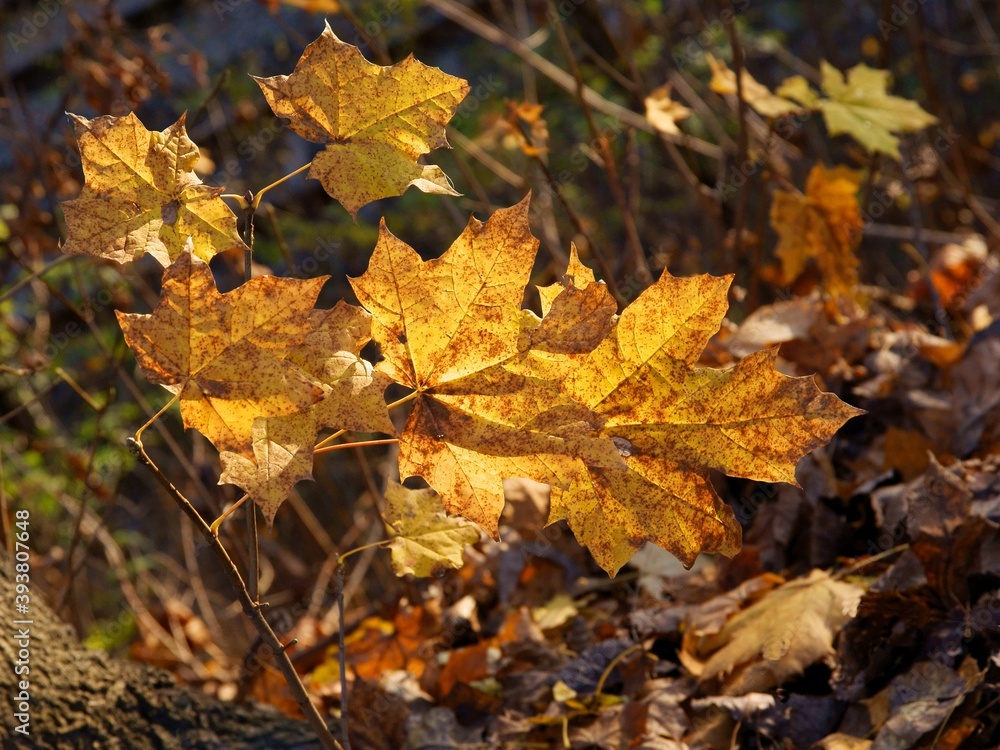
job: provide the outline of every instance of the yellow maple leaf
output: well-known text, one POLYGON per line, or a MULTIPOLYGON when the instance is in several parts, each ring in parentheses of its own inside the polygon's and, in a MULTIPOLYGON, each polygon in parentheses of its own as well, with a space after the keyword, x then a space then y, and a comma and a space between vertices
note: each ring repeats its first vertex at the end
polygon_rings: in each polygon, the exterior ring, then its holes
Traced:
POLYGON ((613 307, 598 298, 607 291, 573 255, 563 284, 542 288, 544 318, 519 309, 537 243, 527 228, 527 202, 496 213, 485 225, 474 220, 442 258, 426 261, 383 228, 368 271, 352 282, 361 304, 373 313, 373 335, 386 357, 378 366, 396 381, 415 390, 416 403, 400 441, 400 475, 420 475, 441 494, 446 508, 474 520, 494 535, 503 501, 502 478, 520 476, 552 484, 551 521, 564 519, 607 571, 615 572, 648 540, 676 554, 688 567, 702 551, 736 553, 741 533, 732 511, 717 497, 707 477, 710 469, 759 480, 794 482, 794 464, 859 411, 818 390, 810 378, 786 378, 773 370, 774 351, 759 352, 727 372, 694 367, 725 314, 730 277, 679 279, 665 274, 614 320, 613 307), (582 341, 573 343, 575 320, 582 341))
POLYGON ((90 120, 71 114, 78 138, 85 181, 80 197, 63 204, 69 238, 62 249, 69 254, 92 254, 122 263, 136 259, 147 253, 166 267, 177 258, 191 240, 195 256, 206 261, 218 252, 233 248, 247 249, 238 234, 235 215, 220 197, 224 189, 205 186, 193 171, 200 151, 187 135, 184 116, 162 132, 149 132, 134 114, 121 117, 103 116, 90 120))
POLYGON ((724 679, 724 694, 735 695, 766 691, 801 673, 814 663, 833 654, 833 639, 844 624, 854 616, 863 591, 859 586, 834 579, 824 571, 814 570, 805 578, 792 580, 769 591, 749 606, 733 615, 722 627, 707 633, 694 628, 688 630, 683 641, 683 663, 703 680, 718 678, 724 679))
POLYGON ((915 102, 886 93, 890 78, 889 71, 876 69, 860 64, 848 70, 846 76, 825 60, 821 64, 821 89, 826 96, 820 99, 801 76, 796 76, 786 80, 778 90, 778 94, 794 99, 807 108, 820 108, 831 135, 848 134, 872 152, 882 152, 900 161, 899 138, 892 134, 915 132, 936 123, 938 119, 926 112, 915 102))
POLYGON ((846 76, 824 60, 821 65, 821 87, 828 98, 820 103, 829 132, 833 135, 848 133, 869 150, 885 153, 899 160, 898 138, 891 133, 912 133, 936 123, 938 119, 926 112, 916 102, 887 94, 890 72, 870 68, 861 63, 847 71, 846 76))
POLYGON ((376 366, 397 382, 417 391, 416 402, 400 440, 400 476, 420 476, 442 495, 445 508, 473 520, 495 537, 504 500, 502 478, 522 476, 548 482, 567 483, 582 459, 600 465, 621 464, 612 444, 594 435, 593 413, 560 392, 559 382, 543 376, 532 360, 521 303, 538 244, 527 224, 528 199, 514 207, 497 211, 485 224, 473 219, 463 233, 440 258, 426 261, 383 226, 367 272, 351 282, 361 304, 373 314, 372 334, 386 358, 376 366))
POLYGON ((440 496, 432 489, 410 489, 390 480, 384 494, 387 505, 383 516, 392 536, 390 543, 393 571, 399 576, 410 574, 420 577, 428 577, 444 570, 460 568, 463 564, 463 548, 480 540, 480 532, 471 522, 459 517, 446 515, 440 496))
POLYGON ((257 417, 291 414, 310 407, 325 395, 320 382, 301 366, 290 360, 289 354, 315 324, 312 307, 327 277, 304 280, 270 277, 258 277, 226 294, 218 293, 209 266, 185 251, 165 270, 159 303, 151 315, 116 313, 126 339, 147 379, 179 395, 184 426, 199 429, 220 451, 229 450, 252 458, 252 424, 257 417))
POLYGON ((825 290, 836 299, 853 297, 858 282, 856 249, 860 241, 863 225, 857 194, 863 179, 862 172, 842 166, 828 168, 822 164, 816 164, 809 173, 805 195, 779 190, 775 191, 769 219, 780 238, 775 252, 781 261, 784 283, 791 283, 804 271, 808 259, 816 258, 825 290))
POLYGON ((341 301, 330 310, 313 310, 310 315, 309 329, 283 353, 284 359, 312 377, 323 391, 321 400, 305 410, 285 416, 255 418, 252 428, 253 459, 239 452, 222 451, 220 457, 222 471, 219 482, 237 485, 246 491, 259 506, 268 523, 272 522, 278 508, 298 481, 312 479, 313 451, 318 430, 327 427, 364 432, 395 433, 382 395, 390 380, 359 356, 361 349, 370 339, 370 316, 364 310, 341 301))
POLYGON ((355 216, 361 207, 377 199, 401 194, 412 184, 425 192, 457 195, 448 177, 438 166, 417 164, 418 157, 434 149, 448 146, 444 127, 470 89, 466 81, 424 65, 411 56, 394 66, 382 67, 368 62, 356 47, 340 41, 327 24, 320 37, 306 48, 291 75, 255 78, 276 116, 289 119, 288 128, 309 141, 329 144, 312 162, 309 176, 320 180, 325 190, 355 216))
POLYGON ((317 431, 312 411, 308 410, 282 417, 258 418, 253 421, 251 431, 253 459, 241 453, 223 450, 220 454, 221 472, 218 484, 233 484, 244 490, 260 508, 268 524, 271 524, 280 505, 299 481, 312 479, 313 451, 317 431))
POLYGON ((543 319, 537 319, 526 311, 522 323, 529 337, 534 353, 547 352, 558 354, 582 354, 593 350, 611 331, 613 318, 617 311, 617 305, 604 284, 596 282, 593 272, 581 263, 575 245, 571 245, 570 260, 562 281, 545 287, 538 287, 543 315, 543 319))
MULTIPOLYGON (((745 68, 740 72, 744 99, 748 105, 764 117, 775 118, 803 110, 803 106, 777 93, 773 93, 764 85, 760 83, 745 68)), ((712 72, 710 87, 715 93, 734 96, 738 94, 735 73, 722 61, 709 54, 706 58, 712 72)))
POLYGON ((593 468, 571 489, 553 488, 550 520, 565 519, 603 567, 616 571, 648 540, 672 552, 688 567, 702 550, 733 554, 739 548, 740 528, 728 507, 718 498, 707 477, 711 467, 733 476, 794 483, 794 467, 799 458, 829 439, 845 420, 861 412, 829 394, 820 393, 810 378, 787 378, 773 370, 774 351, 757 352, 728 371, 694 367, 709 338, 716 332, 728 307, 726 293, 732 277, 703 276, 681 279, 665 274, 623 311, 612 334, 580 363, 563 385, 567 393, 603 417, 603 433, 614 442, 629 470, 593 468))

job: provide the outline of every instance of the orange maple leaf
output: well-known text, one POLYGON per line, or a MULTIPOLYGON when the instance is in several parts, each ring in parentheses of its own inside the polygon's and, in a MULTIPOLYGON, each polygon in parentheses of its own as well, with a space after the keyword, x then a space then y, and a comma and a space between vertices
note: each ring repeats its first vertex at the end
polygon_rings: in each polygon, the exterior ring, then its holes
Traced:
POLYGON ((804 270, 808 259, 816 258, 825 290, 834 298, 851 298, 856 292, 858 259, 855 252, 860 241, 863 225, 857 194, 863 177, 861 172, 842 166, 829 168, 817 163, 809 173, 805 195, 779 190, 775 191, 770 214, 771 224, 780 236, 776 252, 782 263, 784 283, 792 283, 804 270))
POLYGON ((133 113, 123 117, 104 116, 89 120, 72 114, 80 147, 85 183, 79 198, 62 204, 66 219, 68 239, 62 251, 72 254, 88 253, 123 263, 149 254, 166 267, 182 253, 188 240, 192 243, 194 255, 206 261, 219 252, 233 248, 247 249, 238 234, 235 215, 220 197, 224 189, 205 186, 192 170, 199 159, 199 150, 186 133, 184 116, 162 132, 149 132, 133 113))
POLYGON ((255 78, 276 116, 289 119, 288 127, 309 141, 329 144, 314 159, 308 176, 320 180, 325 190, 355 216, 361 207, 377 199, 401 194, 412 184, 425 192, 457 195, 447 176, 438 166, 417 164, 418 157, 434 149, 448 147, 444 128, 469 90, 468 82, 424 65, 411 56, 394 66, 382 67, 368 62, 356 47, 340 41, 327 24, 320 37, 306 48, 291 75, 255 78))

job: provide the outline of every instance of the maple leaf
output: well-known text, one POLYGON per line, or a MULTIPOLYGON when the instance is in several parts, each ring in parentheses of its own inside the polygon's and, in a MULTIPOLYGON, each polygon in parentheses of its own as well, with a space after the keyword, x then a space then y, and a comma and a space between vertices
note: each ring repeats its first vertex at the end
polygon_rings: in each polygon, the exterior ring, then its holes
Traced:
POLYGON ((693 111, 673 99, 670 97, 671 88, 668 84, 654 90, 645 98, 646 118, 656 129, 668 134, 678 135, 682 134, 676 123, 680 120, 687 118, 693 111))
POLYGON ((529 333, 532 348, 537 352, 549 352, 557 354, 582 354, 593 350, 611 331, 613 318, 617 311, 617 305, 604 284, 596 282, 592 271, 581 263, 576 246, 571 244, 570 260, 562 281, 545 287, 538 287, 543 315, 542 320, 526 315, 521 324, 529 333))
POLYGON ((863 591, 859 586, 835 580, 822 570, 813 570, 808 577, 790 581, 768 592, 748 607, 734 615, 715 633, 701 633, 691 630, 685 635, 683 647, 684 664, 702 679, 725 678, 725 693, 729 695, 766 691, 801 673, 810 665, 833 654, 833 639, 842 626, 854 616, 863 591), (702 663, 698 656, 712 654, 702 663))
POLYGON ((615 443, 628 469, 593 467, 569 489, 553 487, 550 521, 565 519, 603 568, 615 572, 648 540, 672 552, 689 568, 700 551, 734 554, 739 548, 740 528, 729 508, 716 496, 708 477, 709 469, 756 480, 795 483, 794 466, 801 457, 828 440, 847 419, 862 412, 821 391, 810 378, 789 378, 774 371, 775 350, 754 353, 727 371, 693 367, 709 339, 717 330, 728 307, 726 293, 732 277, 700 276, 682 280, 665 274, 623 311, 612 334, 585 358, 563 384, 566 393, 603 417, 602 433, 615 443))
POLYGON ((367 272, 351 282, 360 301, 373 315, 372 334, 386 357, 377 367, 415 392, 415 405, 400 440, 400 474, 422 477, 441 494, 446 508, 480 524, 495 537, 503 501, 502 478, 520 476, 552 484, 551 522, 564 518, 605 569, 615 573, 646 541, 655 541, 690 566, 700 551, 737 552, 741 527, 707 480, 710 468, 753 479, 793 482, 796 460, 828 439, 857 410, 818 390, 810 378, 789 379, 773 371, 774 351, 757 353, 727 372, 693 368, 709 339, 718 329, 727 308, 726 291, 732 277, 677 279, 666 273, 615 320, 605 287, 580 265, 575 252, 563 284, 542 288, 543 319, 519 308, 537 245, 527 226, 527 201, 496 213, 485 225, 474 219, 442 258, 426 261, 383 228, 367 272))
POLYGON ((384 494, 387 504, 383 517, 392 534, 390 545, 394 572, 399 576, 410 574, 420 577, 429 577, 445 569, 462 567, 464 546, 477 542, 481 536, 478 528, 461 517, 447 516, 440 497, 433 489, 412 490, 390 480, 384 494))
POLYGON ((309 176, 319 180, 327 192, 355 216, 360 208, 377 199, 402 194, 411 184, 424 192, 457 195, 447 176, 438 166, 417 164, 416 159, 434 149, 448 146, 444 127, 470 89, 466 81, 424 65, 411 56, 394 66, 382 67, 368 62, 356 47, 340 41, 327 24, 320 37, 306 48, 291 75, 255 79, 276 116, 289 119, 288 128, 309 141, 329 144, 312 162, 309 176))
POLYGON ((115 312, 126 339, 147 379, 179 395, 184 426, 199 429, 220 451, 229 450, 252 458, 252 424, 257 417, 291 414, 311 406, 325 395, 319 382, 288 356, 316 322, 312 307, 327 277, 305 280, 259 277, 226 294, 218 294, 209 265, 185 251, 165 271, 158 306, 148 315, 115 312))
POLYGON ((285 359, 313 378, 324 392, 316 404, 300 412, 284 416, 255 418, 252 427, 253 459, 238 452, 222 451, 220 457, 222 469, 219 483, 235 484, 245 490, 257 503, 268 523, 272 522, 278 508, 298 481, 312 479, 313 451, 318 431, 325 427, 367 432, 395 433, 383 396, 390 379, 382 373, 374 372, 370 364, 359 356, 361 348, 370 340, 370 316, 363 310, 342 301, 329 310, 313 310, 310 315, 310 328, 282 354, 285 359))
POLYGON ((199 159, 199 150, 186 134, 185 115, 162 132, 148 132, 134 113, 121 117, 103 116, 90 120, 71 114, 78 138, 85 181, 80 197, 63 204, 68 236, 62 251, 72 254, 92 254, 122 263, 136 259, 147 253, 166 267, 181 254, 190 239, 196 257, 206 261, 218 252, 233 248, 247 249, 238 234, 235 215, 220 197, 224 189, 205 186, 192 170, 199 159))
POLYGON ((826 98, 817 97, 803 78, 798 76, 788 79, 778 90, 778 94, 792 98, 809 108, 819 108, 823 113, 830 135, 848 134, 872 152, 882 152, 900 161, 899 140, 893 133, 911 133, 934 124, 939 120, 924 110, 915 102, 887 94, 890 77, 889 71, 876 69, 860 64, 848 70, 846 76, 825 60, 821 64, 821 87, 826 98))
POLYGON ((842 166, 829 168, 817 163, 809 173, 805 195, 779 190, 775 191, 770 214, 771 224, 780 236, 776 252, 782 263, 782 272, 785 283, 791 283, 803 272, 808 258, 816 258, 822 277, 824 287, 831 296, 848 298, 853 295, 858 282, 856 249, 860 241, 863 225, 857 194, 863 179, 862 172, 842 166))
POLYGON ((304 411, 284 417, 258 418, 253 421, 251 431, 253 458, 249 458, 241 453, 223 450, 220 454, 221 472, 218 484, 236 484, 247 493, 260 508, 268 524, 272 523, 278 508, 299 481, 312 479, 313 451, 316 435, 315 420, 310 410, 304 411))
MULTIPOLYGON (((361 304, 373 314, 372 335, 385 357, 376 367, 397 382, 417 391, 416 401, 400 440, 400 476, 420 476, 441 494, 446 509, 475 521, 496 539, 504 500, 502 478, 520 476, 551 483, 567 483, 581 460, 600 465, 617 465, 621 462, 612 443, 593 434, 592 412, 561 393, 558 381, 542 375, 543 362, 533 361, 524 312, 520 306, 538 244, 528 228, 526 199, 515 207, 499 210, 484 224, 473 218, 463 233, 440 258, 426 261, 381 225, 379 240, 365 274, 351 282, 361 304)), ((557 315, 575 315, 573 306, 552 303, 557 315)), ((564 363, 564 355, 548 354, 554 368, 564 363)), ((598 293, 605 285, 593 284, 598 293)), ((611 318, 613 306, 604 313, 611 318)))
MULTIPOLYGON (((741 72, 741 83, 745 102, 764 117, 775 118, 804 110, 802 106, 777 93, 773 93, 764 85, 760 83, 744 68, 741 72)), ((724 62, 709 54, 707 60, 713 74, 709 86, 716 93, 735 96, 739 93, 736 81, 736 75, 724 62)))

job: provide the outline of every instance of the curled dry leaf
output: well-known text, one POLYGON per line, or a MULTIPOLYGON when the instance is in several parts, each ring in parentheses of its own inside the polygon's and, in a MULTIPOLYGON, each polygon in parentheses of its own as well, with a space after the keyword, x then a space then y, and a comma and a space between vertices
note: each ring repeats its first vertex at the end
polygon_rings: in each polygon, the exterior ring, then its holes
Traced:
POLYGON ((425 192, 457 195, 449 179, 438 166, 417 164, 417 158, 433 149, 448 147, 444 127, 470 89, 466 81, 424 65, 411 56, 394 66, 382 67, 367 61, 357 47, 340 41, 327 24, 320 37, 306 48, 291 75, 255 79, 276 116, 289 119, 288 127, 305 139, 328 145, 314 159, 308 176, 320 180, 325 190, 355 217, 360 208, 377 199, 401 194, 411 185, 425 192))
POLYGON ((736 332, 726 341, 726 347, 735 357, 743 357, 761 348, 796 340, 807 339, 813 326, 821 320, 824 312, 822 303, 818 298, 801 297, 762 306, 753 311, 740 325, 736 332))
POLYGON ((670 97, 671 88, 668 84, 655 89, 645 98, 646 118, 656 129, 668 134, 677 135, 682 134, 676 123, 690 116, 691 110, 670 97))
POLYGON ((685 634, 683 648, 685 665, 697 671, 702 680, 721 679, 724 683, 723 694, 736 695, 766 691, 801 673, 810 665, 833 654, 833 640, 843 625, 854 616, 863 591, 859 586, 835 580, 822 570, 813 570, 808 577, 790 581, 768 592, 748 607, 732 616, 717 632, 703 635, 692 629, 685 634))
POLYGON ((73 254, 87 253, 124 263, 149 254, 164 266, 171 265, 190 241, 194 256, 206 261, 219 252, 234 248, 246 249, 237 231, 236 217, 220 196, 224 189, 205 186, 193 171, 199 159, 199 150, 187 135, 184 116, 162 132, 149 132, 134 114, 121 117, 103 116, 90 120, 71 114, 79 143, 85 182, 81 196, 64 204, 68 238, 62 251, 73 254))
MULTIPOLYGON (((762 116, 774 118, 795 112, 801 112, 805 108, 795 102, 771 92, 767 87, 755 80, 745 67, 740 75, 745 102, 762 116)), ((736 96, 738 92, 735 73, 722 61, 709 54, 707 60, 712 72, 711 89, 718 94, 736 96)))

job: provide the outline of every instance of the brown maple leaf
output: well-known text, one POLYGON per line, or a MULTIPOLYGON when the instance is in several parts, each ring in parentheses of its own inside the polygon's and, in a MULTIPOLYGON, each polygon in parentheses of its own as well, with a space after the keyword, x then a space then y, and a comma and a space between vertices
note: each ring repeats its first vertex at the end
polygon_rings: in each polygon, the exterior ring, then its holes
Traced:
MULTIPOLYGON (((385 358, 377 368, 417 392, 417 400, 400 440, 400 476, 421 476, 441 494, 446 508, 475 521, 495 537, 504 500, 502 478, 520 475, 546 482, 565 483, 579 470, 580 457, 601 466, 621 464, 613 445, 593 434, 592 413, 560 392, 559 382, 543 375, 541 366, 532 360, 528 329, 539 322, 527 320, 520 306, 538 243, 527 226, 528 199, 514 207, 497 211, 485 225, 473 218, 464 232, 440 258, 426 261, 382 226, 379 241, 365 275, 351 281, 359 300, 373 315, 372 333, 385 358)), ((570 306, 558 305, 568 315, 575 314, 570 306)))
POLYGON ((550 522, 564 518, 602 566, 614 573, 649 539, 676 554, 688 567, 703 550, 733 554, 739 549, 740 526, 708 482, 710 468, 758 480, 794 482, 795 463, 859 411, 818 390, 810 378, 790 379, 773 371, 774 351, 756 353, 727 372, 694 366, 726 313, 729 278, 663 276, 614 320, 614 306, 602 285, 573 258, 563 284, 542 289, 543 319, 519 308, 537 243, 528 230, 526 201, 513 208, 499 211, 484 225, 474 220, 442 258, 426 261, 384 229, 367 273, 352 282, 361 303, 373 314, 373 335, 386 357, 377 367, 415 391, 415 405, 400 441, 400 475, 419 475, 441 494, 447 509, 473 519, 495 536, 503 499, 501 479, 518 475, 553 485, 550 522))

